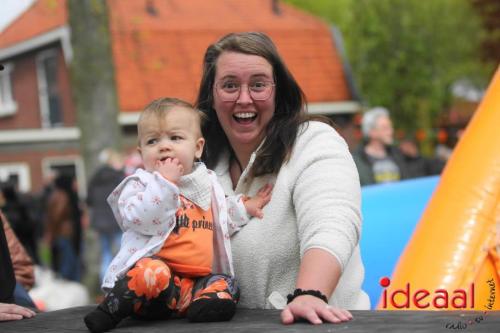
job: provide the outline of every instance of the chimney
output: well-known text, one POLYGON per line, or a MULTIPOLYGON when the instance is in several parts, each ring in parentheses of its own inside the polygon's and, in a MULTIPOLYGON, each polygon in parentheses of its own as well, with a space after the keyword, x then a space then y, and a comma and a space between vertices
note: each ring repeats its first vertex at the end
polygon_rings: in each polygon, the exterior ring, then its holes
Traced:
POLYGON ((279 4, 279 0, 271 0, 272 10, 274 14, 278 16, 281 15, 281 11, 282 12, 279 4))

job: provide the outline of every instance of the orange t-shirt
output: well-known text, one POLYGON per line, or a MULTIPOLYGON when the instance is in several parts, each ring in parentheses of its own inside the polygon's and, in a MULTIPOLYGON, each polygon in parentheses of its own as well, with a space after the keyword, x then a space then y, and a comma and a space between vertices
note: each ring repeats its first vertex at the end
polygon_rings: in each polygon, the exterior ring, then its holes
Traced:
POLYGON ((206 276, 212 272, 213 252, 213 236, 214 228, 213 217, 211 208, 204 210, 181 195, 181 206, 176 213, 176 225, 164 243, 161 249, 156 255, 164 259, 172 270, 176 273, 188 277, 193 277, 206 276))

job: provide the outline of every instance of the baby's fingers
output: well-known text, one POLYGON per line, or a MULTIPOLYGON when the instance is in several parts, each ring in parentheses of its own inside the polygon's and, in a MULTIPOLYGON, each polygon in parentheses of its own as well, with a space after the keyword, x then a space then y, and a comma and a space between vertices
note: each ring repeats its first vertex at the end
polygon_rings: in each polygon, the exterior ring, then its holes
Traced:
POLYGON ((266 197, 271 195, 273 187, 273 185, 268 183, 264 186, 258 191, 257 195, 262 197, 266 197))

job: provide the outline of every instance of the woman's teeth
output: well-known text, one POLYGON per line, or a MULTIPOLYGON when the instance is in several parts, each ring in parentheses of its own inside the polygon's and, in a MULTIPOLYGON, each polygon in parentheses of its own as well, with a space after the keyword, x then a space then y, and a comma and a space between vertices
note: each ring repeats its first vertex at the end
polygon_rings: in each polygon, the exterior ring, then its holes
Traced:
POLYGON ((256 113, 253 113, 248 112, 244 113, 240 113, 234 114, 234 117, 236 121, 241 122, 249 122, 256 118, 256 113))
POLYGON ((255 114, 253 113, 239 113, 234 115, 236 116, 234 117, 241 118, 251 118, 255 116, 255 114))

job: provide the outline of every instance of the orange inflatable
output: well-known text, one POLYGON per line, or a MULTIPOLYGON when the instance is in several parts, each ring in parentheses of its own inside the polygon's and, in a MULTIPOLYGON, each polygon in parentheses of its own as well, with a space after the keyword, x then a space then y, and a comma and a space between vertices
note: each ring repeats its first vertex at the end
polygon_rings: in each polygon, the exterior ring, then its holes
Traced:
POLYGON ((500 220, 500 67, 499 67, 482 101, 454 151, 442 175, 439 183, 411 239, 399 260, 391 279, 379 282, 385 287, 378 309, 449 310, 500 310, 500 260, 498 255, 500 246, 499 230, 500 220))

